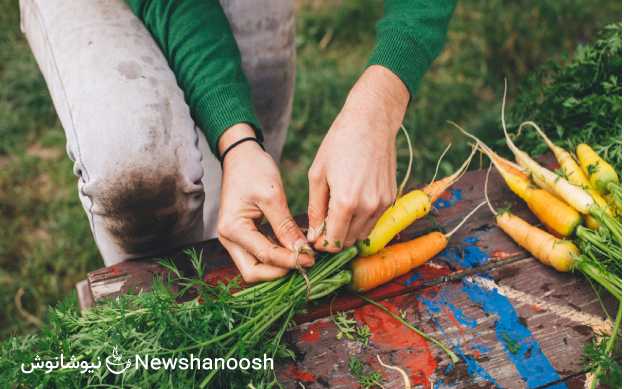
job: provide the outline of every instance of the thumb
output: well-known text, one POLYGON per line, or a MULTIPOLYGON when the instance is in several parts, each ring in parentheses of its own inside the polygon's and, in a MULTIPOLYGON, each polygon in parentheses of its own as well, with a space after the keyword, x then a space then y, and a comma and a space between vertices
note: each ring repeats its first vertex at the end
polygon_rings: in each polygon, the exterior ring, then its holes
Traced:
POLYGON ((314 263, 313 251, 306 241, 304 234, 296 223, 289 210, 285 198, 281 201, 274 201, 271 205, 260 209, 267 219, 280 243, 287 249, 298 253, 302 253, 299 257, 303 265, 310 266, 314 263))
POLYGON ((323 234, 325 220, 327 215, 329 196, 329 188, 325 177, 319 177, 312 174, 312 168, 309 174, 309 190, 308 213, 308 231, 307 238, 309 242, 314 242, 323 234))

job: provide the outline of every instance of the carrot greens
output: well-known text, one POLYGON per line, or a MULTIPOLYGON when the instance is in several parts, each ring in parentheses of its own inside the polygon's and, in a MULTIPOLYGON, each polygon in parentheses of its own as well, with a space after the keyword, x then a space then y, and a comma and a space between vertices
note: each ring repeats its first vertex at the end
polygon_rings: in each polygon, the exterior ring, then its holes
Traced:
MULTIPOLYGON (((295 272, 279 280, 262 283, 234 293, 239 287, 236 281, 212 286, 203 281, 203 269, 197 252, 189 252, 196 275, 185 277, 170 263, 165 264, 179 279, 176 284, 179 288, 175 291, 171 280, 157 280, 151 292, 121 296, 98 305, 82 314, 70 305, 54 308, 41 334, 12 338, 0 344, 0 386, 22 385, 26 387, 51 386, 74 388, 99 385, 118 385, 148 387, 163 385, 176 387, 197 386, 201 387, 264 386, 277 381, 273 369, 204 370, 200 369, 147 370, 129 369, 124 375, 115 375, 103 368, 93 374, 80 374, 79 370, 59 369, 47 374, 42 369, 26 375, 20 372, 20 364, 30 364, 38 356, 42 359, 50 359, 62 354, 91 362, 110 355, 113 345, 127 358, 136 355, 148 355, 152 357, 185 357, 191 354, 199 358, 265 358, 292 358, 293 354, 282 342, 283 335, 292 324, 293 315, 306 303, 307 286, 302 274, 295 272), (196 297, 184 303, 178 302, 186 293, 194 293, 196 297)), ((309 298, 313 300, 327 296, 351 281, 351 272, 342 269, 356 254, 356 248, 350 248, 334 255, 320 255, 315 266, 307 274, 311 285, 309 298)))

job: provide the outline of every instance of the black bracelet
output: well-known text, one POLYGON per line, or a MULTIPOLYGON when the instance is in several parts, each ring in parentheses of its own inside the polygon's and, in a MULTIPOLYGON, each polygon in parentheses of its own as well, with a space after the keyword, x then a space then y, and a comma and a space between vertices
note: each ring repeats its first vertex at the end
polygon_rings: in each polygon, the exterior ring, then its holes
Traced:
POLYGON ((224 160, 227 154, 233 149, 240 144, 248 141, 252 141, 257 143, 262 149, 262 150, 266 150, 265 149, 262 143, 256 137, 250 136, 251 137, 247 137, 240 139, 229 146, 226 149, 223 153, 219 158, 221 165, 223 165, 224 160))

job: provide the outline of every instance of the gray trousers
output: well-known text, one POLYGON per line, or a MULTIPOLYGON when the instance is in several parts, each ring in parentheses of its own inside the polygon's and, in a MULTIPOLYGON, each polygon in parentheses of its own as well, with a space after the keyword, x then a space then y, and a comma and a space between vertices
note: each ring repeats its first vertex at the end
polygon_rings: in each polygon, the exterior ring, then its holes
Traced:
MULTIPOLYGON (((67 153, 74 163, 78 194, 87 215, 95 240, 107 266, 131 258, 154 254, 170 248, 214 237, 218 213, 221 175, 220 165, 210 151, 204 135, 195 125, 174 76, 161 52, 149 33, 122 0, 20 0, 21 26, 44 77, 67 139, 67 153)), ((242 55, 243 69, 250 82, 255 109, 265 132, 265 146, 275 160, 279 160, 291 114, 295 64, 294 37, 294 8, 291 0, 221 0, 242 55)))

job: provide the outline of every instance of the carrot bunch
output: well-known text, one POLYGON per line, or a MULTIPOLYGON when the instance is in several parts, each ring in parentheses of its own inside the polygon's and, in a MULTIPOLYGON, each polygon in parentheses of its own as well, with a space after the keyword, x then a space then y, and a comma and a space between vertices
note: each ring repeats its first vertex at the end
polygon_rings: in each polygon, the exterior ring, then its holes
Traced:
POLYGON ((510 212, 497 213, 487 199, 487 187, 485 192, 487 202, 496 218, 497 225, 517 243, 528 251, 539 261, 560 271, 578 270, 602 286, 617 299, 621 300, 621 222, 613 216, 621 213, 621 196, 619 178, 615 170, 588 145, 580 143, 576 150, 576 158, 562 147, 555 145, 535 123, 529 121, 520 124, 519 133, 528 126, 535 130, 553 153, 560 166, 560 174, 549 170, 541 165, 528 154, 516 146, 507 130, 505 116, 506 83, 501 112, 501 120, 506 143, 515 158, 515 162, 501 157, 479 139, 456 124, 450 123, 476 142, 481 151, 486 154, 509 188, 523 200, 540 221, 552 234, 528 223, 510 212), (574 238, 574 242, 559 237, 574 238), (583 226, 583 220, 588 227, 583 226))

